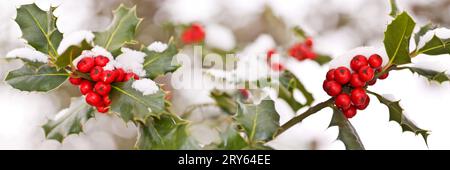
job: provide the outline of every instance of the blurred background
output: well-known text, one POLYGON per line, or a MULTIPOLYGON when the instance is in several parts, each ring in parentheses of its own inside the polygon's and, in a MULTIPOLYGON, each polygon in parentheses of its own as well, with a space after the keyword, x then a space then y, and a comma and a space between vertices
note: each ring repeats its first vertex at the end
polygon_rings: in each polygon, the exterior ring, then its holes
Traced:
MULTIPOLYGON (((316 51, 336 57, 356 47, 363 46, 383 47, 383 32, 391 19, 388 15, 390 8, 387 0, 239 0, 110 0, 106 1, 84 0, 37 0, 38 7, 47 10, 50 4, 60 5, 55 13, 58 17, 57 26, 64 34, 80 30, 104 30, 112 19, 112 10, 122 3, 128 6, 137 5, 138 16, 145 19, 140 26, 137 39, 146 45, 156 40, 166 42, 170 38, 166 31, 167 23, 182 24, 198 22, 206 27, 206 45, 228 51, 233 49, 242 50, 249 46, 265 46, 258 49, 267 50, 267 44, 288 45, 296 39, 285 32, 297 25, 305 29, 314 39, 316 51)), ((88 121, 84 128, 85 133, 68 137, 63 143, 45 140, 43 131, 40 127, 48 118, 69 105, 70 98, 77 90, 66 84, 56 90, 46 93, 36 93, 20 92, 0 81, 0 149, 132 149, 136 136, 136 127, 112 116, 96 115, 96 118, 88 121)), ((377 83, 371 90, 384 94, 393 94, 396 99, 400 99, 406 114, 422 128, 431 130, 427 147, 422 137, 409 132, 402 133, 400 126, 394 122, 388 122, 388 109, 373 98, 369 107, 350 120, 353 124, 367 149, 450 149, 450 86, 448 82, 441 84, 432 83, 407 71, 391 72, 389 79, 377 83)), ((335 140, 338 132, 337 127, 327 128, 333 111, 326 109, 306 119, 268 144, 276 149, 345 149, 343 143, 335 140)), ((418 25, 423 25, 429 22, 445 27, 450 27, 450 0, 398 0, 399 9, 408 11, 416 20, 418 25)), ((22 4, 35 2, 30 0, 0 0, 0 57, 4 56, 12 49, 25 46, 19 28, 14 21, 16 7, 22 4)), ((304 61, 287 65, 314 95, 316 102, 325 101, 327 97, 322 88, 322 82, 328 69, 327 65, 322 67, 311 61, 304 61)), ((199 104, 212 101, 208 96, 208 89, 202 90, 177 90, 173 92, 173 100, 174 110, 180 113, 192 104, 199 104)), ((442 71, 450 70, 450 56, 420 56, 413 59, 414 64, 442 71)), ((218 134, 208 130, 209 124, 193 123, 192 132, 200 142, 207 143, 212 141, 218 134)), ((281 123, 286 122, 296 114, 282 101, 276 101, 276 107, 281 117, 281 123)), ((21 63, 17 61, 9 62, 0 59, 0 76, 2 81, 9 70, 20 67, 21 63)))

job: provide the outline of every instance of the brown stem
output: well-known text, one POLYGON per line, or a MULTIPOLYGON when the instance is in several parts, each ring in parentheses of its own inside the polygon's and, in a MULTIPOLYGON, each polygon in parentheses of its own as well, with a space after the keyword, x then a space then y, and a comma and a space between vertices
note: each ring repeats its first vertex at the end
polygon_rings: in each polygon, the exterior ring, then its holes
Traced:
POLYGON ((293 118, 281 126, 281 128, 280 128, 275 136, 277 136, 284 132, 288 129, 300 122, 304 119, 317 112, 323 109, 332 105, 334 100, 332 99, 334 98, 331 98, 326 101, 320 103, 312 107, 311 107, 303 113, 293 118))

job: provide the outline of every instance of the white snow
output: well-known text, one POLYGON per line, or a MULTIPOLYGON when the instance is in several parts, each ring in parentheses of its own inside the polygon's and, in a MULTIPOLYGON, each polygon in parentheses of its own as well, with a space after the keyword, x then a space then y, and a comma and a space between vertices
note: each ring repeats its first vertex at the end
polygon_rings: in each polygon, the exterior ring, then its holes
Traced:
POLYGON ((220 49, 227 51, 232 50, 235 46, 236 44, 234 35, 232 31, 228 28, 218 24, 211 24, 206 26, 205 31, 206 36, 205 38, 205 42, 207 46, 220 49))
POLYGON ((144 59, 146 55, 145 53, 127 48, 123 48, 121 49, 122 53, 116 58, 115 67, 117 68, 121 68, 125 70, 127 72, 133 72, 139 76, 141 77, 146 75, 146 71, 143 68, 144 59))
POLYGON ((426 34, 421 37, 419 42, 418 45, 418 49, 419 49, 425 45, 426 43, 432 39, 434 35, 442 39, 446 39, 450 38, 450 29, 444 28, 438 28, 427 32, 426 34))
POLYGON ((6 58, 20 58, 27 59, 31 61, 46 63, 48 62, 48 58, 45 54, 28 47, 23 47, 25 48, 21 48, 15 49, 9 52, 6 56, 6 58))
POLYGON ((143 79, 137 80, 133 82, 132 87, 133 88, 143 93, 143 95, 150 95, 156 93, 159 89, 158 85, 152 80, 150 79, 145 78, 143 79))
POLYGON ((264 55, 260 55, 265 57, 265 55, 267 52, 269 50, 275 47, 276 47, 275 42, 275 41, 270 35, 266 34, 260 34, 253 43, 245 47, 245 48, 241 53, 241 54, 248 55, 255 55, 262 54, 264 55))
POLYGON ((389 61, 389 59, 386 53, 384 48, 378 48, 372 47, 366 46, 368 47, 358 47, 348 51, 340 55, 332 60, 329 65, 331 70, 331 68, 336 68, 342 66, 344 66, 350 68, 350 63, 354 56, 359 55, 363 55, 367 57, 368 58, 369 56, 373 54, 377 54, 381 56, 383 60, 383 62, 382 66, 386 65, 389 61))
POLYGON ((91 31, 87 31, 83 30, 82 31, 78 31, 67 34, 64 34, 64 36, 57 50, 58 53, 61 54, 65 52, 70 46, 75 45, 80 45, 83 40, 85 40, 89 43, 91 43, 93 40, 95 36, 91 31))
POLYGON ((147 47, 148 50, 153 51, 160 53, 164 51, 168 48, 168 45, 165 43, 163 43, 159 41, 156 41, 154 42, 147 47))

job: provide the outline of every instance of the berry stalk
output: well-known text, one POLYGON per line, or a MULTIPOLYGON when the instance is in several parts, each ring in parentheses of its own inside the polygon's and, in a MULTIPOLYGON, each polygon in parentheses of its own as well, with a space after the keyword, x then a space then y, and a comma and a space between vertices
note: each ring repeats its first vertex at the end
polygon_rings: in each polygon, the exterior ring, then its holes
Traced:
POLYGON ((293 118, 281 126, 281 127, 275 135, 276 136, 280 135, 281 134, 293 126, 302 121, 306 118, 315 113, 327 107, 331 107, 334 103, 334 98, 331 98, 327 100, 316 105, 311 107, 303 113, 293 118))

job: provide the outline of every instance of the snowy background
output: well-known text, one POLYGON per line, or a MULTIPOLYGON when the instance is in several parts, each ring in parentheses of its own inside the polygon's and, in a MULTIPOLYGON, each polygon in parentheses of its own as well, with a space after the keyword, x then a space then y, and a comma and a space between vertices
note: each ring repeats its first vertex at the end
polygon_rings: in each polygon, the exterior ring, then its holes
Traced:
MULTIPOLYGON (((262 53, 266 51, 255 51, 255 49, 266 50, 275 44, 286 45, 295 40, 285 36, 278 29, 299 25, 315 37, 315 50, 337 57, 356 47, 367 46, 382 48, 383 33, 386 25, 390 22, 388 0, 382 0, 244 0, 165 0, 117 0, 105 1, 83 0, 70 0, 58 1, 36 0, 39 6, 44 10, 52 3, 60 5, 55 14, 59 17, 57 26, 64 34, 80 30, 100 30, 106 28, 112 17, 111 11, 121 3, 138 6, 138 16, 145 18, 140 28, 138 40, 147 44, 156 40, 167 41, 167 36, 163 34, 162 22, 182 23, 199 22, 206 26, 206 42, 208 46, 228 50, 235 48, 248 50, 247 52, 262 53), (284 22, 274 22, 267 19, 267 13, 269 9, 284 22), (252 48, 245 48, 250 43, 252 48)), ((20 92, 0 81, 0 149, 131 149, 136 137, 136 128, 131 124, 125 124, 119 119, 111 116, 97 115, 95 119, 89 120, 84 128, 85 133, 68 137, 62 144, 44 139, 44 132, 40 127, 48 118, 69 105, 69 97, 78 92, 74 88, 66 84, 59 89, 46 94, 20 92)), ((432 83, 407 71, 391 72, 387 80, 380 81, 370 90, 385 94, 392 94, 401 101, 407 115, 422 128, 432 130, 428 139, 429 149, 450 149, 450 84, 447 82, 440 85, 432 83)), ((394 122, 388 122, 388 112, 386 107, 378 103, 374 97, 367 109, 360 112, 351 120, 367 149, 428 149, 421 137, 408 132, 402 133, 400 126, 394 122)), ((332 113, 330 109, 326 109, 306 119, 286 132, 269 144, 276 149, 344 149, 343 143, 335 140, 338 132, 336 127, 327 129, 332 113)), ((446 0, 399 0, 399 7, 409 12, 421 26, 430 21, 443 26, 450 27, 450 2, 446 0)), ((0 0, 0 56, 4 56, 12 49, 24 46, 18 25, 14 21, 16 7, 21 4, 33 2, 25 0, 0 0)), ((313 62, 306 61, 298 63, 290 63, 288 66, 314 95, 316 102, 325 101, 327 97, 322 88, 322 83, 329 66, 321 67, 313 62)), ((207 90, 176 90, 173 99, 174 110, 182 112, 188 105, 210 102, 207 90), (200 97, 192 98, 193 94, 200 97)), ((441 71, 450 70, 450 59, 448 55, 440 56, 418 56, 412 60, 416 65, 430 67, 441 71)), ((280 113, 282 124, 296 114, 289 109, 283 101, 277 101, 277 109, 280 113)), ((3 80, 9 70, 20 67, 20 62, 7 62, 0 59, 0 76, 3 80)), ((202 141, 207 141, 216 134, 210 133, 198 126, 193 126, 194 135, 202 141)))

